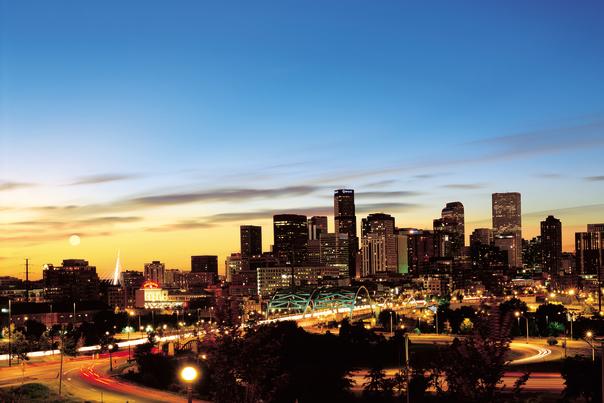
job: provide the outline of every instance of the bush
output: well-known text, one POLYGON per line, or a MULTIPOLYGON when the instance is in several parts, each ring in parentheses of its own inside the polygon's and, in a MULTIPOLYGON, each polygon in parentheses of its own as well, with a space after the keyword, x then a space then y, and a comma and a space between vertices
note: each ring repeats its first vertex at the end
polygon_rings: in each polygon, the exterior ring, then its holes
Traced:
POLYGON ((547 341, 548 345, 553 346, 558 344, 558 340, 554 337, 549 337, 547 341))

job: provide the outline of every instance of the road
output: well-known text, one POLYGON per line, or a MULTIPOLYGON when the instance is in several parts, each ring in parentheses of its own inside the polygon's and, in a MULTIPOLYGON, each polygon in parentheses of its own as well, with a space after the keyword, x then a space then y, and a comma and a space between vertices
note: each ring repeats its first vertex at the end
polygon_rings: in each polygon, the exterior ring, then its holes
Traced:
MULTIPOLYGON (((73 358, 65 358, 63 368, 63 395, 84 401, 97 402, 125 402, 132 403, 147 402, 151 403, 170 402, 186 402, 186 397, 121 381, 108 375, 109 365, 109 358, 105 354, 100 357, 95 359, 90 356, 84 356, 73 358)), ((58 392, 60 363, 57 357, 49 357, 44 361, 0 369, 0 387, 16 386, 25 383, 35 382, 45 384, 58 392)), ((124 364, 127 358, 127 350, 113 354, 114 365, 124 364)), ((203 401, 195 400, 200 403, 203 401)))
MULTIPOLYGON (((561 359, 563 354, 563 349, 548 347, 545 341, 538 339, 530 339, 528 343, 521 341, 515 341, 510 344, 510 349, 515 353, 516 357, 510 362, 510 370, 504 374, 502 385, 509 389, 513 388, 515 381, 524 373, 513 370, 514 365, 526 364, 561 359)), ((561 393, 564 388, 564 380, 560 373, 550 372, 533 372, 522 390, 533 392, 538 392, 561 393)), ((453 337, 448 335, 437 335, 429 334, 427 335, 410 335, 410 342, 418 344, 448 344, 452 341, 453 337)), ((361 391, 365 382, 366 370, 352 372, 352 378, 355 383, 353 387, 353 391, 361 391)), ((398 369, 391 368, 385 370, 387 376, 394 376, 398 369)))

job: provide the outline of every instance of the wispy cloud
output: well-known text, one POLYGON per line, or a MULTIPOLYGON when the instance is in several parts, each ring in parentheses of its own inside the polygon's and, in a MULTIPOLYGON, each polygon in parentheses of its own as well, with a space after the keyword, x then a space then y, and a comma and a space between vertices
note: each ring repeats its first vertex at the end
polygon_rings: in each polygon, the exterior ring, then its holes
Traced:
POLYGON ((604 175, 600 175, 602 176, 593 176, 585 177, 584 179, 588 181, 604 181, 604 175))
POLYGON ((100 174, 98 175, 84 176, 77 179, 73 182, 69 184, 73 186, 82 185, 86 185, 99 184, 127 180, 138 178, 142 175, 134 174, 100 174))
POLYGON ((535 175, 536 177, 546 179, 557 179, 562 177, 562 175, 557 173, 543 173, 535 175))
POLYGON ((206 222, 201 222, 192 220, 188 220, 170 224, 168 224, 155 227, 147 228, 147 230, 151 231, 160 232, 181 231, 190 230, 211 228, 215 226, 214 224, 206 222))
POLYGON ((13 190, 30 187, 34 186, 34 184, 30 183, 19 182, 1 181, 0 182, 0 191, 6 191, 13 190))
POLYGON ((146 196, 128 199, 116 204, 120 205, 144 207, 147 206, 159 206, 191 203, 196 202, 240 202, 252 199, 265 198, 282 198, 312 194, 321 188, 314 186, 292 186, 291 187, 264 189, 247 189, 243 188, 235 189, 219 189, 215 190, 185 193, 172 193, 146 196))
POLYGON ((442 187, 452 189, 469 190, 476 189, 480 189, 486 187, 486 184, 482 183, 455 183, 453 184, 447 184, 442 186, 442 187))
MULTIPOLYGON (((472 149, 473 156, 455 159, 441 158, 436 160, 432 157, 423 156, 416 161, 408 161, 403 164, 384 167, 376 169, 342 173, 316 179, 324 183, 345 182, 373 176, 397 174, 414 170, 424 170, 429 168, 462 166, 512 160, 547 154, 566 152, 585 148, 604 147, 604 139, 602 133, 604 129, 604 120, 597 120, 578 124, 510 134, 472 141, 457 145, 465 150, 472 149), (573 141, 569 142, 570 137, 573 141)), ((416 179, 428 179, 432 174, 417 174, 416 179)))
POLYGON ((367 183, 362 186, 362 187, 369 188, 380 188, 386 186, 391 185, 397 182, 396 180, 392 179, 387 179, 389 180, 384 180, 367 183))
POLYGON ((367 198, 381 198, 402 197, 409 197, 421 195, 421 192, 411 191, 368 191, 366 192, 356 192, 355 197, 360 199, 367 198))

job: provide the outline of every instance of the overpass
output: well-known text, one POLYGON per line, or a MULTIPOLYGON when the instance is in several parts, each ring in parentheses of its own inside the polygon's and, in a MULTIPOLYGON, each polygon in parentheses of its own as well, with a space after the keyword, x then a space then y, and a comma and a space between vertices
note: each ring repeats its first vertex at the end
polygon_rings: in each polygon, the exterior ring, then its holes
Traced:
POLYGON ((376 318, 382 309, 391 309, 398 312, 410 309, 417 309, 426 308, 431 305, 425 300, 417 300, 412 297, 373 298, 365 286, 344 287, 321 286, 314 288, 288 288, 279 290, 273 295, 268 304, 266 314, 266 319, 259 323, 268 323, 280 321, 295 321, 302 327, 315 325, 331 316, 338 321, 348 317, 351 321, 372 318, 376 318))

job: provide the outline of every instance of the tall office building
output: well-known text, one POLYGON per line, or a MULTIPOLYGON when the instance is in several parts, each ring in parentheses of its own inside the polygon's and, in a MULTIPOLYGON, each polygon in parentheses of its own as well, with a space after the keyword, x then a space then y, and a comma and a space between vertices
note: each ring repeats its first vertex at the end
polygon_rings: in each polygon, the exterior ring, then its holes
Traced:
POLYGON ((604 232, 604 223, 600 223, 598 224, 587 224, 587 232, 604 232))
POLYGON ((62 261, 62 266, 58 267, 51 265, 45 265, 43 271, 43 276, 44 292, 46 299, 53 301, 71 302, 97 300, 100 298, 100 283, 95 266, 90 266, 88 261, 79 259, 67 259, 62 261))
POLYGON ((163 286, 165 278, 165 264, 158 261, 152 261, 154 262, 144 264, 144 275, 147 280, 151 280, 163 286))
POLYGON ((331 267, 338 268, 341 277, 345 277, 349 276, 348 264, 349 254, 349 239, 347 234, 325 233, 321 233, 319 241, 320 245, 319 249, 320 259, 320 265, 331 267))
POLYGON ((577 232, 575 235, 575 245, 576 267, 579 274, 599 274, 602 268, 604 268, 604 232, 577 232))
POLYGON ((476 228, 470 236, 470 245, 479 243, 483 245, 489 245, 493 243, 493 230, 489 228, 476 228))
POLYGON ((349 237, 349 248, 350 246, 348 267, 350 277, 355 277, 356 273, 356 258, 359 247, 359 242, 357 236, 357 229, 354 196, 354 190, 350 189, 339 189, 334 191, 334 210, 335 234, 347 234, 349 237))
POLYGON ((281 214, 273 216, 274 236, 274 244, 273 249, 274 255, 278 258, 285 264, 299 266, 308 261, 308 226, 307 217, 303 215, 287 214, 281 214))
POLYGON ((415 275, 424 274, 429 266, 432 259, 436 256, 435 249, 434 233, 432 231, 420 230, 413 228, 402 228, 397 232, 402 235, 406 235, 408 239, 408 258, 409 272, 415 275))
POLYGON ((449 249, 450 247, 449 255, 456 258, 460 258, 463 254, 463 250, 465 245, 465 228, 464 207, 461 202, 448 202, 441 212, 441 216, 442 228, 449 237, 449 249))
POLYGON ((326 216, 313 216, 308 219, 308 236, 309 240, 318 240, 320 235, 328 233, 328 220, 326 216))
POLYGON ((121 280, 121 284, 124 294, 124 304, 126 308, 131 308, 135 306, 135 295, 137 290, 142 286, 145 281, 144 273, 140 271, 127 270, 120 273, 121 280))
POLYGON ((496 244, 497 242, 497 237, 501 237, 499 243, 500 248, 514 248, 512 249, 505 249, 508 253, 510 266, 518 268, 522 267, 522 250, 521 246, 522 242, 521 221, 521 197, 520 193, 514 192, 509 193, 492 193, 492 221, 496 244), (514 238, 513 242, 509 242, 509 235, 514 238))
POLYGON ((248 259, 252 256, 260 256, 262 253, 262 229, 260 226, 246 225, 242 225, 240 228, 240 251, 242 259, 248 259))
POLYGON ((542 260, 542 270, 550 274, 558 275, 561 267, 562 245, 562 228, 561 221, 550 215, 545 220, 541 222, 541 238, 542 260))
POLYGON ((217 282, 218 278, 218 257, 214 255, 200 255, 196 256, 191 256, 191 272, 188 281, 192 284, 213 284, 217 282))
POLYGON ((365 236, 370 233, 383 235, 388 234, 394 234, 395 230, 395 219, 391 215, 382 213, 373 213, 362 219, 362 236, 365 236))

